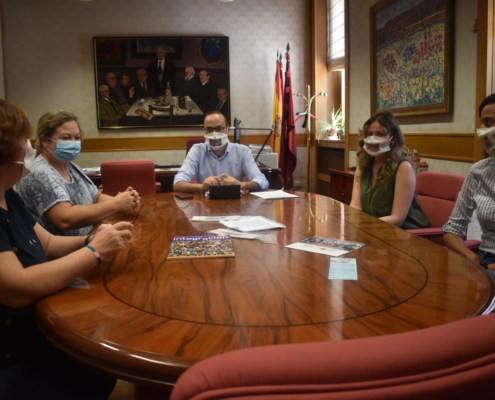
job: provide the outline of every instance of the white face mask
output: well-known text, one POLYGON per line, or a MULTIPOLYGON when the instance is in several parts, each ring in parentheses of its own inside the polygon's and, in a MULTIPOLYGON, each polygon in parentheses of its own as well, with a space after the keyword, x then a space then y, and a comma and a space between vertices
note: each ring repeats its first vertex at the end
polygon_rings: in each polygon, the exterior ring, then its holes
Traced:
POLYGON ((384 153, 388 151, 390 151, 390 139, 383 137, 372 136, 364 139, 364 144, 363 149, 371 156, 377 156, 384 153), (370 150, 368 146, 369 145, 379 145, 379 150, 375 151, 370 150))
POLYGON ((226 144, 229 142, 228 135, 225 133, 217 132, 213 132, 205 135, 205 141, 208 146, 213 150, 217 150, 221 148, 226 144))
POLYGON ((487 154, 491 155, 495 155, 495 127, 491 127, 489 128, 483 128, 477 129, 477 134, 483 145, 487 154))

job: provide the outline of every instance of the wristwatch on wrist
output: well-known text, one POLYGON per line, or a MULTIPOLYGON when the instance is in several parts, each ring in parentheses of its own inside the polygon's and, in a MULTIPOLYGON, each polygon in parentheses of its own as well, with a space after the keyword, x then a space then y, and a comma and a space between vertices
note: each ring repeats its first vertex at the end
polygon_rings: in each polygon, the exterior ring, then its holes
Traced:
POLYGON ((483 268, 488 269, 488 263, 484 262, 486 261, 480 260, 480 264, 483 268))

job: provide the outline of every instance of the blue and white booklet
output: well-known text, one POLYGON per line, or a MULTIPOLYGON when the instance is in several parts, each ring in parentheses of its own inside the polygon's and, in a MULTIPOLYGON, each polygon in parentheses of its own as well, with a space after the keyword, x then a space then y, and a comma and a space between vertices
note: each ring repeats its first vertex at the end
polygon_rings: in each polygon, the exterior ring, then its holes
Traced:
POLYGON ((333 256, 340 256, 349 252, 360 248, 364 246, 364 243, 349 241, 317 236, 314 236, 286 246, 284 247, 300 250, 333 256))

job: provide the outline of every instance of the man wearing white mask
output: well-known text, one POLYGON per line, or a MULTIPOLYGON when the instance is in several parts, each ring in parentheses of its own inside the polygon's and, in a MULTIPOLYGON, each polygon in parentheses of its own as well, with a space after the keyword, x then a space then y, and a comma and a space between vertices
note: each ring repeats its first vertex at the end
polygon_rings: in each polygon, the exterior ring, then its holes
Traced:
POLYGON ((428 227, 430 223, 426 215, 421 208, 415 189, 416 185, 416 177, 412 165, 407 159, 407 150, 402 132, 393 115, 388 112, 379 112, 365 122, 363 129, 363 135, 359 137, 358 164, 355 174, 351 203, 351 207, 361 210, 375 217, 404 229, 416 229, 428 227))
POLYGON ((487 269, 490 274, 495 278, 495 146, 495 94, 491 94, 479 105, 479 114, 481 121, 481 128, 476 131, 486 152, 490 156, 474 164, 470 169, 457 199, 455 207, 449 220, 443 227, 445 245, 450 249, 487 269), (482 233, 481 243, 477 254, 467 247, 462 239, 466 232, 468 225, 475 210, 482 233))
POLYGON ((269 188, 269 183, 254 161, 251 150, 247 147, 239 144, 229 142, 228 135, 230 128, 227 124, 225 116, 220 111, 212 111, 207 113, 204 121, 205 143, 195 144, 188 153, 181 168, 174 179, 174 191, 187 192, 207 191, 210 186, 221 185, 240 185, 243 192, 265 190, 269 188), (197 183, 192 181, 196 179, 197 183))

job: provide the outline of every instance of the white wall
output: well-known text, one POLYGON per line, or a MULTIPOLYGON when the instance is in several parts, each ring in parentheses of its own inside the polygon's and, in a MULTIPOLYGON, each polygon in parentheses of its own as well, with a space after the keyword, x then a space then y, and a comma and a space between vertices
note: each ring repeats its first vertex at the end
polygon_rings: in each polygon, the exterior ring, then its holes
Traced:
MULTIPOLYGON (((286 44, 290 41, 293 91, 305 93, 305 85, 310 83, 311 72, 310 17, 310 2, 306 0, 236 0, 230 4, 215 0, 96 0, 89 2, 74 0, 3 0, 3 23, 7 88, 6 98, 25 107, 34 126, 42 114, 51 109, 66 109, 75 112, 87 137, 166 136, 191 135, 198 130, 187 129, 97 130, 96 119, 95 89, 92 38, 96 36, 223 35, 228 36, 230 44, 230 77, 232 118, 236 117, 242 120, 244 126, 260 128, 271 126, 276 50, 285 51, 286 44)), ((137 158, 148 156, 161 164, 182 161, 185 151, 157 151, 132 153, 84 153, 77 161, 82 166, 97 165, 106 158, 137 158)), ((305 152, 301 152, 296 178, 305 180, 305 152)), ((297 110, 305 108, 300 99, 294 98, 297 110)))

